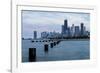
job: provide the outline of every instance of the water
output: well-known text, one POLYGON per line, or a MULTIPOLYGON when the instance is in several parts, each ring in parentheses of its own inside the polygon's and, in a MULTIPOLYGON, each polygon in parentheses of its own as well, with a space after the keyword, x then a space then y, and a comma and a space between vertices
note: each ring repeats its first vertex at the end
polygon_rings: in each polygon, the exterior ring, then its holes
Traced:
POLYGON ((28 52, 29 48, 34 48, 32 47, 36 48, 36 62, 41 61, 53 61, 68 60, 81 60, 90 59, 90 44, 89 40, 77 40, 75 41, 76 40, 62 41, 57 45, 52 48, 50 48, 50 42, 47 44, 49 44, 49 48, 48 52, 45 52, 44 49, 44 44, 47 42, 36 42, 32 43, 31 40, 22 40, 22 62, 28 62, 28 52))

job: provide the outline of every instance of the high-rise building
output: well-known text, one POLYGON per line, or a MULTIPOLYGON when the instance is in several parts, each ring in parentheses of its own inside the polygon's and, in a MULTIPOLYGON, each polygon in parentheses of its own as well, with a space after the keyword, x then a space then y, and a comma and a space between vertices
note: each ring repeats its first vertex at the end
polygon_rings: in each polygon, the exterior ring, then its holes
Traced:
POLYGON ((37 39, 37 31, 34 31, 34 37, 32 38, 37 39))
POLYGON ((60 33, 65 34, 64 25, 62 25, 62 32, 60 33))
POLYGON ((83 32, 83 36, 86 35, 86 27, 84 26, 83 32))
POLYGON ((81 34, 79 35, 83 36, 84 34, 84 23, 81 23, 81 34))
POLYGON ((88 31, 87 30, 85 35, 89 37, 90 37, 90 32, 88 31))
POLYGON ((68 21, 66 20, 64 20, 64 32, 67 30, 68 26, 68 21))
POLYGON ((41 38, 47 38, 48 37, 48 33, 46 32, 42 32, 41 34, 41 38))
POLYGON ((68 38, 70 36, 71 32, 71 30, 69 26, 67 29, 68 34, 68 38))
POLYGON ((72 24, 71 29, 71 35, 73 38, 75 31, 75 29, 74 24, 72 24))
POLYGON ((75 26, 75 37, 78 37, 80 34, 79 26, 75 26))

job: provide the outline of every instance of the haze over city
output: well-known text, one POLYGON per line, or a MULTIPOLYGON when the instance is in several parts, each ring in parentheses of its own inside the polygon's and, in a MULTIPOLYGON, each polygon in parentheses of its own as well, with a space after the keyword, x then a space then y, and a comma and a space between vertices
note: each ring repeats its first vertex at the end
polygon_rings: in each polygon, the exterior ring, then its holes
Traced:
POLYGON ((33 38, 33 31, 37 31, 38 33, 37 32, 37 37, 41 37, 41 32, 48 31, 46 32, 51 32, 55 31, 61 33, 62 27, 60 26, 64 25, 64 20, 67 19, 68 21, 68 26, 71 27, 73 23, 75 26, 80 26, 80 23, 84 23, 84 25, 89 32, 90 30, 90 26, 89 28, 90 24, 90 14, 88 13, 79 13, 65 12, 67 13, 61 12, 48 12, 44 11, 46 12, 42 11, 22 11, 22 36, 25 38, 33 38))

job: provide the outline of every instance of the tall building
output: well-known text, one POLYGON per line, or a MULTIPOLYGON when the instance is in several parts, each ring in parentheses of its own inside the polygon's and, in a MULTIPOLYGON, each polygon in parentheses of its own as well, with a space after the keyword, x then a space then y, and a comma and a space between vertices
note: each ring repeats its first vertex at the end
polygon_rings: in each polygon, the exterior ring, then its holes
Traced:
POLYGON ((84 34, 84 23, 81 23, 81 31, 80 35, 83 36, 84 34))
POLYGON ((34 31, 34 37, 32 38, 37 39, 37 31, 34 31))
POLYGON ((53 32, 50 32, 47 37, 49 38, 53 38, 53 32))
POLYGON ((79 26, 75 26, 75 37, 78 37, 80 34, 79 26))
POLYGON ((67 29, 68 34, 68 38, 70 36, 71 32, 71 30, 69 26, 67 29))
POLYGON ((62 27, 62 32, 60 33, 64 34, 65 33, 64 26, 63 24, 62 27))
POLYGON ((86 27, 84 25, 83 34, 84 35, 86 35, 86 27))
POLYGON ((41 38, 47 38, 48 37, 48 33, 46 32, 42 32, 41 34, 41 38))
POLYGON ((72 24, 71 29, 71 35, 73 38, 75 31, 75 29, 74 24, 72 24))
POLYGON ((89 37, 90 37, 90 32, 88 31, 87 30, 85 35, 89 37))
POLYGON ((64 32, 67 30, 68 26, 68 21, 66 20, 64 20, 64 32))

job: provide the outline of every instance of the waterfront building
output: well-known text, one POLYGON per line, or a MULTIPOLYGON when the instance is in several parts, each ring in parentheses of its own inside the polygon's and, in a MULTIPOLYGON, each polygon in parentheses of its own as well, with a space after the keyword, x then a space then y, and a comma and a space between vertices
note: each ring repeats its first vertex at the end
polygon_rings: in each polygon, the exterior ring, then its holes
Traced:
POLYGON ((34 36, 34 37, 32 38, 37 39, 37 31, 35 31, 33 32, 34 36))
POLYGON ((81 36, 80 35, 80 33, 79 26, 75 26, 75 37, 81 36))
POLYGON ((60 33, 65 34, 64 25, 62 25, 62 32, 60 33))
POLYGON ((46 32, 42 32, 41 34, 41 38, 47 38, 48 37, 48 33, 46 32))
POLYGON ((86 36, 90 37, 90 32, 88 31, 86 31, 86 36))
POLYGON ((80 34, 82 37, 84 34, 84 23, 79 24, 81 25, 81 29, 80 34))
POLYGON ((68 27, 68 23, 67 19, 65 20, 64 21, 64 30, 66 31, 68 27))
POLYGON ((71 37, 74 37, 75 29, 74 24, 72 24, 70 32, 71 33, 71 37))
POLYGON ((68 38, 69 36, 70 38, 71 31, 69 26, 67 29, 68 38))
POLYGON ((83 36, 86 36, 86 27, 84 25, 83 32, 83 36))

